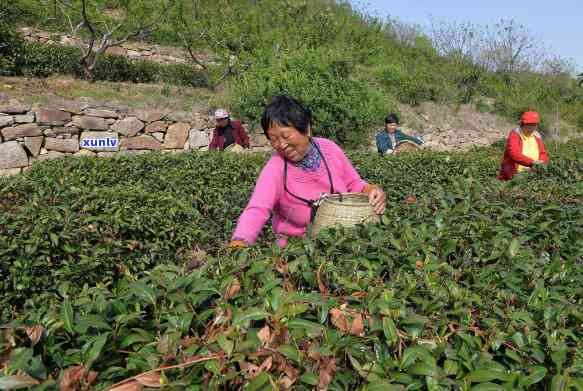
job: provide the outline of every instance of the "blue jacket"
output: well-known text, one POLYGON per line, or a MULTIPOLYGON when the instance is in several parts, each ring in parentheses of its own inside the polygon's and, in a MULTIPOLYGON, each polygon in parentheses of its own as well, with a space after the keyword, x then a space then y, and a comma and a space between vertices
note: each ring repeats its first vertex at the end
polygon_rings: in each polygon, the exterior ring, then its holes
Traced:
MULTIPOLYGON (((392 143, 388 133, 386 129, 382 129, 377 133, 376 137, 376 141, 377 149, 380 154, 384 154, 387 150, 391 149, 391 151, 395 147, 392 143)), ((424 141, 418 138, 407 135, 400 130, 401 129, 396 129, 395 133, 395 137, 396 145, 403 141, 409 141, 413 142, 418 145, 423 145, 424 141)))

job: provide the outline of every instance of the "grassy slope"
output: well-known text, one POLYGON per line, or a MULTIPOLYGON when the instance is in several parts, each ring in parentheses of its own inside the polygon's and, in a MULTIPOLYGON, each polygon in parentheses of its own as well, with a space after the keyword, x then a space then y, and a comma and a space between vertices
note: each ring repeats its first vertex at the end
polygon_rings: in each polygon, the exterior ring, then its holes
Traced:
MULTIPOLYGON (((574 81, 559 77, 542 77, 536 74, 501 75, 482 71, 472 65, 457 62, 438 56, 425 37, 419 36, 405 44, 395 38, 395 31, 372 18, 356 13, 349 6, 332 1, 290 2, 283 4, 275 0, 245 1, 235 3, 202 2, 193 28, 201 28, 208 32, 209 41, 197 41, 200 49, 208 49, 209 43, 221 42, 214 48, 222 55, 234 53, 253 68, 267 62, 277 62, 279 57, 314 49, 319 52, 316 56, 322 59, 321 67, 328 67, 327 58, 339 57, 355 66, 348 76, 357 79, 372 91, 378 91, 380 96, 386 96, 382 104, 395 100, 405 103, 416 104, 430 100, 439 103, 457 104, 471 101, 482 108, 484 95, 494 99, 492 110, 514 122, 521 110, 536 109, 543 113, 544 127, 551 128, 555 109, 558 102, 563 121, 571 131, 583 127, 583 115, 581 109, 583 89, 577 89, 574 81), (301 25, 294 22, 301 18, 301 25)), ((40 7, 36 1, 28 0, 20 3, 25 12, 21 13, 23 22, 36 22, 48 28, 63 29, 64 19, 49 21, 50 9, 40 7)), ((174 18, 148 37, 154 42, 172 44, 179 42, 173 29, 177 22, 174 18)), ((246 96, 241 111, 264 98, 253 96, 265 89, 263 74, 260 78, 248 81, 250 86, 258 85, 257 90, 246 96)), ((244 89, 226 89, 225 101, 233 102, 248 92, 244 89), (233 91, 237 91, 238 96, 233 96, 233 91)), ((196 14, 190 8, 190 2, 185 2, 181 14, 188 16, 196 14)), ((147 2, 142 9, 145 16, 152 15, 147 2)), ((120 13, 109 10, 106 14, 113 18, 119 18, 120 13)), ((244 72, 232 78, 236 85, 244 72)), ((258 109, 254 107, 247 114, 255 116, 258 109)), ((273 72, 277 67, 267 67, 267 72, 273 72)), ((288 81, 274 81, 285 85, 288 81)), ((325 95, 325 89, 318 94, 325 95)))

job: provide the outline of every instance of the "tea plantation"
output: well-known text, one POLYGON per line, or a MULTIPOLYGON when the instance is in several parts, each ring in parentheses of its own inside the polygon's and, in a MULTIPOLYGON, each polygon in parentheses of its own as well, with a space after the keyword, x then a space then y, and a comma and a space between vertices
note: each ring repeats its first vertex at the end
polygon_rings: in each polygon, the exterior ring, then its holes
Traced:
POLYGON ((362 177, 382 185, 390 198, 380 225, 325 231, 314 241, 294 239, 285 250, 278 249, 267 229, 256 247, 233 251, 224 248, 267 156, 236 156, 214 153, 160 154, 114 159, 79 158, 46 162, 20 176, 0 180, 0 389, 72 390, 91 389, 139 390, 143 387, 179 390, 313 390, 583 390, 583 140, 560 145, 548 144, 551 165, 504 184, 496 179, 502 146, 495 146, 458 154, 422 152, 386 158, 360 152, 349 154, 362 177))

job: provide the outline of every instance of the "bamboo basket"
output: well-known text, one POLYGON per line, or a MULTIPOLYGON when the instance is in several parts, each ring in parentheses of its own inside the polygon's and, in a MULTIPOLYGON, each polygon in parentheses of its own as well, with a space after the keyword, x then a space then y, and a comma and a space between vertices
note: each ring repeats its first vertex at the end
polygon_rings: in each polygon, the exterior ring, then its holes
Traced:
POLYGON ((407 152, 415 151, 420 149, 419 147, 416 143, 407 140, 400 142, 394 149, 396 153, 407 152))
POLYGON ((380 219, 369 202, 367 194, 361 193, 344 193, 324 196, 316 213, 315 220, 312 229, 312 237, 315 237, 320 230, 326 228, 335 226, 352 227, 358 224, 365 223, 377 223, 380 219))
POLYGON ((224 149, 225 152, 240 153, 244 152, 244 148, 241 145, 234 143, 232 144, 231 144, 224 149))

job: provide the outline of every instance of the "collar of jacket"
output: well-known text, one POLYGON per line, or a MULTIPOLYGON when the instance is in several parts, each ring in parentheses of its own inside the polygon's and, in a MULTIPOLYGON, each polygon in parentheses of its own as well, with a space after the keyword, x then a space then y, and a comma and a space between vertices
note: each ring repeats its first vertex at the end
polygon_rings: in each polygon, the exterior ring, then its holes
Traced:
MULTIPOLYGON (((513 132, 517 133, 520 137, 524 136, 520 127, 516 127, 518 128, 513 129, 513 132)), ((535 131, 530 134, 536 138, 541 138, 541 136, 539 132, 537 131, 535 131)))

